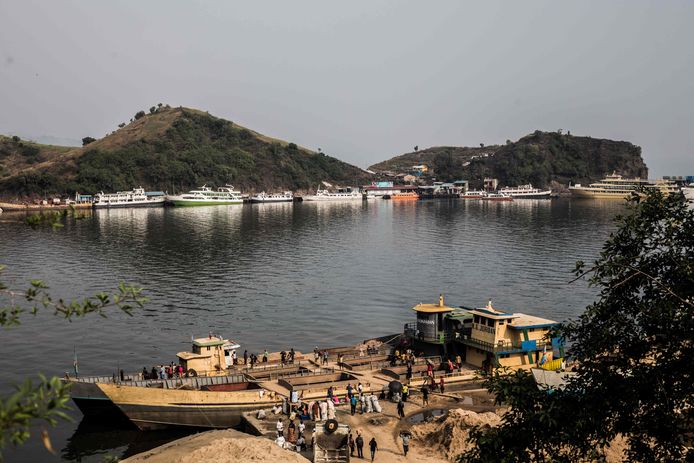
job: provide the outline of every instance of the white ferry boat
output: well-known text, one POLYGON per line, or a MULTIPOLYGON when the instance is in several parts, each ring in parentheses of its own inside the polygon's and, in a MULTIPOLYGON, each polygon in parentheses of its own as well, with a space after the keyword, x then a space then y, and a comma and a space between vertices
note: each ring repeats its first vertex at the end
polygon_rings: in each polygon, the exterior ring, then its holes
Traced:
POLYGON ((514 199, 510 196, 506 194, 502 193, 488 193, 483 197, 480 199, 491 201, 513 201, 514 199))
POLYGON ((466 199, 483 199, 489 194, 485 191, 477 190, 469 190, 466 192, 461 194, 459 198, 466 199))
POLYGON ((577 184, 569 187, 572 196, 583 198, 610 198, 623 199, 640 190, 657 189, 664 194, 676 193, 680 190, 674 182, 667 180, 658 180, 654 181, 646 179, 634 178, 624 178, 620 175, 614 173, 607 176, 599 182, 593 183, 588 186, 584 186, 577 184))
POLYGON ((145 192, 144 188, 139 187, 129 191, 124 191, 108 194, 101 192, 95 195, 92 205, 95 209, 106 208, 120 208, 143 207, 154 207, 163 206, 165 201, 165 197, 164 193, 158 192, 145 192))
POLYGON ((686 200, 690 202, 694 202, 694 185, 690 185, 688 186, 680 188, 686 200))
POLYGON ((505 187, 500 189, 499 192, 506 195, 510 196, 515 199, 549 199, 551 195, 551 190, 544 190, 532 187, 532 184, 528 184, 515 187, 505 187))
POLYGON ((294 198, 292 191, 286 191, 282 193, 276 193, 268 194, 264 191, 260 193, 251 197, 250 200, 253 203, 259 203, 282 202, 292 202, 294 198))
POLYGON ((332 192, 326 189, 318 189, 315 195, 310 195, 302 197, 304 201, 328 201, 351 200, 355 200, 374 199, 374 197, 365 195, 360 192, 356 189, 354 189, 347 187, 349 188, 338 188, 336 191, 332 192))
POLYGON ((179 195, 168 195, 165 201, 176 206, 195 206, 218 205, 239 204, 243 203, 243 198, 241 192, 234 190, 233 185, 227 185, 219 188, 215 191, 205 185, 196 190, 192 190, 187 193, 179 195))

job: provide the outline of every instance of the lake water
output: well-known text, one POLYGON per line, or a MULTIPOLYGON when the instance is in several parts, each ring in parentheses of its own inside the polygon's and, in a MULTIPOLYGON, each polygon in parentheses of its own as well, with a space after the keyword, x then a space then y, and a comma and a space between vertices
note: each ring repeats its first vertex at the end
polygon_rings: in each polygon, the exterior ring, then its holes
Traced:
MULTIPOLYGON (((115 288, 121 280, 144 287, 151 301, 131 317, 113 311, 106 320, 96 315, 70 323, 49 315, 25 316, 21 327, 1 331, 3 372, 0 390, 5 395, 13 384, 35 374, 60 375, 72 369, 73 349, 77 352, 81 374, 110 374, 121 368, 134 372, 157 363, 174 361, 176 352, 189 349, 191 335, 203 336, 211 331, 239 341, 248 351, 295 349, 308 352, 315 346, 350 345, 367 338, 402 331, 403 324, 414 320, 411 308, 419 302, 435 302, 441 292, 449 305, 484 306, 491 297, 496 308, 521 311, 561 321, 576 316, 596 297, 596 289, 581 281, 569 285, 575 260, 594 261, 614 226, 613 217, 624 210, 621 201, 554 200, 502 203, 456 200, 435 200, 401 203, 389 201, 251 205, 97 211, 80 220, 69 220, 63 229, 31 229, 21 222, 22 214, 0 214, 0 263, 8 266, 3 280, 15 289, 24 289, 29 278, 45 279, 54 295, 69 299, 115 288)), ((81 415, 74 411, 75 421, 50 430, 57 456, 49 455, 36 438, 19 450, 7 452, 7 461, 101 461, 104 454, 127 456, 159 444, 172 436, 110 427, 108 423, 80 423, 81 415)))

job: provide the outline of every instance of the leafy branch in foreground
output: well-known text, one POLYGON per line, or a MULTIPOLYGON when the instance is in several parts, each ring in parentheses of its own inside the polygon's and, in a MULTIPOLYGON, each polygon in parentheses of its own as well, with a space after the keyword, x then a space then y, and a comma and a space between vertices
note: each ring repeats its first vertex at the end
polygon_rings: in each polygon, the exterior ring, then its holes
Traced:
MULTIPOLYGON (((94 312, 106 318, 106 309, 116 308, 131 316, 133 311, 137 308, 141 308, 148 299, 142 295, 142 288, 126 284, 122 282, 112 294, 102 292, 79 300, 66 301, 62 299, 54 300, 48 292, 49 287, 41 280, 32 280, 29 287, 23 291, 11 291, 0 279, 0 294, 9 298, 9 303, 3 303, 0 307, 0 327, 8 327, 20 325, 20 315, 27 312, 35 315, 41 310, 52 310, 54 314, 70 320, 74 317, 82 317, 94 312), (21 300, 22 304, 17 300, 21 300)), ((0 265, 0 278, 5 270, 5 266, 0 265)))
POLYGON ((623 457, 629 461, 655 462, 668 461, 692 461, 694 457, 694 277, 694 210, 675 195, 665 196, 657 192, 648 192, 644 199, 636 195, 628 202, 628 213, 615 219, 618 227, 605 244, 598 260, 587 271, 583 262, 578 262, 575 271, 577 279, 587 278, 591 285, 600 289, 599 299, 588 307, 578 319, 561 324, 556 333, 567 341, 568 352, 578 364, 576 374, 562 390, 541 391, 527 373, 506 376, 497 373, 487 377, 486 387, 496 394, 498 401, 510 406, 500 426, 490 429, 476 428, 469 435, 474 448, 459 457, 459 461, 473 463, 498 462, 590 461, 598 458, 617 438, 626 441, 623 457))
MULTIPOLYGON (((16 387, 16 392, 0 401, 0 449, 4 448, 6 444, 21 445, 30 437, 30 428, 33 420, 41 420, 52 426, 56 426, 58 419, 71 420, 64 411, 69 409, 67 404, 70 399, 69 392, 69 384, 63 383, 56 377, 48 379, 40 375, 38 384, 34 385, 30 379, 26 379, 24 383, 16 387)), ((50 449, 50 441, 44 433, 44 444, 50 449)), ((0 452, 0 462, 3 456, 0 452)))
MULTIPOLYGON (((103 292, 80 300, 66 301, 62 299, 55 300, 49 293, 49 286, 41 280, 32 280, 25 291, 13 291, 1 279, 6 266, 0 265, 0 328, 8 329, 21 324, 20 316, 26 312, 35 315, 42 310, 49 310, 54 314, 70 321, 76 317, 82 317, 95 313, 105 318, 108 309, 117 309, 131 316, 134 310, 143 307, 147 300, 141 288, 121 283, 111 294, 103 292)), ((70 419, 63 411, 69 410, 68 403, 70 399, 68 383, 63 383, 57 376, 48 379, 41 375, 39 383, 35 386, 29 378, 10 396, 0 398, 0 461, 3 460, 2 450, 7 444, 22 445, 30 436, 30 426, 37 421, 41 421, 51 426, 55 426, 59 419, 70 419)), ((43 431, 43 442, 48 450, 53 451, 48 434, 43 431)))

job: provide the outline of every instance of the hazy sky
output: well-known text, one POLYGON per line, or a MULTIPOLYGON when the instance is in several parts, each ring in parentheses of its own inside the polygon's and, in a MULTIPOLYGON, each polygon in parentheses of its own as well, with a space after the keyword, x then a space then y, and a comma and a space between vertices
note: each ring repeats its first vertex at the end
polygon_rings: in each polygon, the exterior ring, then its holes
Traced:
POLYGON ((102 136, 139 111, 159 102, 199 108, 267 134, 325 152, 363 167, 419 146, 492 144, 518 138, 535 130, 567 129, 576 134, 630 141, 641 146, 652 176, 694 173, 694 1, 478 1, 272 1, 68 1, 0 0, 0 132, 65 137, 102 136))

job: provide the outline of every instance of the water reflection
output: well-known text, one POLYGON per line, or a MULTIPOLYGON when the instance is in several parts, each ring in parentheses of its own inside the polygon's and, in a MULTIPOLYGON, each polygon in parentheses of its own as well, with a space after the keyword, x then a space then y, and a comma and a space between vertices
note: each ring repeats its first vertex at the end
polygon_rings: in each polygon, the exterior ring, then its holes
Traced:
MULTIPOLYGON (((376 201, 287 203, 186 208, 100 210, 82 220, 70 221, 63 230, 30 229, 18 221, 0 220, 0 261, 8 266, 16 288, 32 277, 48 280, 56 297, 72 298, 114 288, 121 280, 146 287, 152 301, 132 318, 115 313, 65 324, 48 315, 27 318, 20 329, 2 333, 6 373, 0 381, 2 391, 38 371, 60 375, 72 366, 73 349, 77 351, 82 374, 111 373, 123 368, 137 370, 174 359, 176 352, 189 348, 189 337, 214 331, 238 340, 250 351, 294 349, 310 351, 314 345, 346 345, 373 336, 399 331, 411 318, 413 304, 434 300, 442 291, 450 304, 482 305, 491 297, 495 306, 560 320, 576 316, 596 295, 583 282, 568 286, 575 260, 593 261, 613 227, 612 218, 624 208, 617 201, 516 201, 509 203, 458 200, 376 201), (42 348, 26 349, 26 338, 33 344, 42 348)), ((125 434, 89 448, 88 425, 84 424, 68 443, 68 435, 53 445, 66 448, 65 460, 110 448, 127 448, 133 435, 125 434)))

